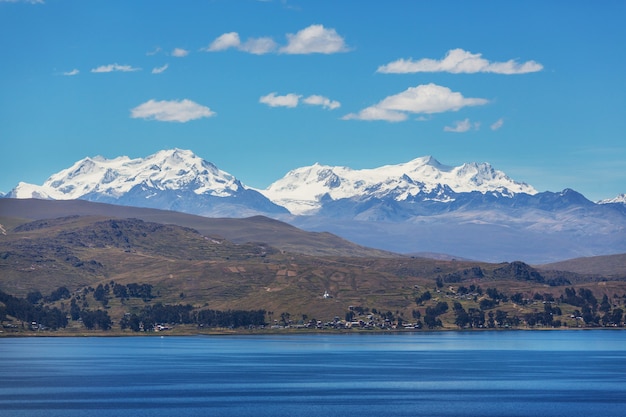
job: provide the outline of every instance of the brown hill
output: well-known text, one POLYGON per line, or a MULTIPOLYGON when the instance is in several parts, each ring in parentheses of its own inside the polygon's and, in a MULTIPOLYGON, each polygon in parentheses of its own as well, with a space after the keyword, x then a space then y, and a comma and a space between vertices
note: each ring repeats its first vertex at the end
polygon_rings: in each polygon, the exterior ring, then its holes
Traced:
POLYGON ((575 274, 543 273, 521 262, 496 264, 403 257, 312 256, 282 251, 264 243, 234 243, 219 236, 201 233, 189 227, 98 215, 74 216, 44 218, 32 221, 20 221, 13 217, 0 236, 0 291, 20 297, 31 296, 33 292, 41 293, 46 304, 68 312, 70 299, 58 297, 60 287, 65 287, 74 305, 86 310, 106 310, 117 324, 128 313, 137 313, 158 305, 173 306, 187 304, 196 311, 207 308, 221 310, 266 310, 268 322, 284 317, 330 320, 358 313, 363 319, 374 312, 379 321, 411 321, 435 315, 445 328, 457 328, 456 321, 462 309, 471 315, 474 327, 485 325, 485 317, 499 309, 501 316, 520 317, 532 324, 555 313, 544 311, 545 306, 566 296, 573 304, 562 303, 558 315, 570 325, 577 325, 577 319, 569 317, 595 294, 596 305, 605 294, 613 304, 609 309, 623 306, 626 283, 622 281, 590 280, 577 284, 570 281, 575 274), (116 293, 116 288, 136 288, 150 287, 151 296, 123 297, 116 293))
POLYGON ((615 278, 626 279, 626 254, 618 254, 612 255, 600 256, 577 258, 554 263, 539 265, 538 268, 544 270, 556 270, 573 272, 578 274, 593 275, 615 278))
POLYGON ((0 198, 0 224, 9 225, 19 223, 18 219, 27 220, 50 219, 71 216, 103 216, 122 219, 133 218, 155 223, 171 224, 194 229, 205 235, 220 236, 235 243, 262 242, 284 251, 319 256, 397 257, 399 255, 384 251, 360 246, 329 233, 307 232, 280 221, 261 216, 240 219, 236 218, 210 218, 171 211, 113 205, 77 200, 49 200, 0 198))

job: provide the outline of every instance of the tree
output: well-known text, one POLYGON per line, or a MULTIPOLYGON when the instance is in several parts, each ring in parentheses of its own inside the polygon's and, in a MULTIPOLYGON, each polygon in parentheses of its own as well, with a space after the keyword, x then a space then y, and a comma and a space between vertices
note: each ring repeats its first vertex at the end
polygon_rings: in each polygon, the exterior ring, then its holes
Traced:
POLYGON ((483 311, 479 309, 471 308, 467 311, 470 317, 470 326, 476 328, 480 328, 484 327, 485 321, 485 316, 483 311))
POLYGON ((455 323, 459 328, 464 328, 470 326, 471 326, 471 322, 470 317, 462 306, 459 302, 455 302, 454 305, 454 311, 456 316, 455 323))
POLYGON ((27 294, 26 299, 29 303, 33 304, 37 304, 43 297, 40 291, 32 291, 27 294))
POLYGON ((512 296, 511 297, 511 301, 512 301, 517 304, 523 305, 524 303, 524 301, 523 294, 518 292, 512 296))
POLYGON ((113 292, 114 296, 123 300, 129 298, 127 287, 124 285, 119 284, 115 283, 113 286, 113 292))
POLYGON ((487 288, 486 293, 492 300, 498 300, 500 297, 500 295, 497 289, 495 288, 487 288))
POLYGON ((448 309, 449 307, 447 303, 445 302, 438 302, 435 307, 427 307, 426 312, 427 315, 438 316, 445 313, 448 309))
POLYGON ((505 311, 500 310, 496 310, 495 319, 495 320, 500 327, 504 326, 509 323, 508 322, 508 313, 505 311))
POLYGON ((621 324, 623 315, 623 310, 619 308, 617 308, 612 311, 611 322, 614 324, 619 326, 621 324))
POLYGON ((606 313, 607 313, 610 311, 611 307, 611 305, 606 294, 603 297, 603 298, 599 307, 599 311, 606 313))
POLYGON ((431 294, 428 290, 421 295, 415 299, 416 304, 419 305, 424 304, 422 303, 431 299, 431 294))
POLYGON ((438 302, 436 306, 432 307, 426 307, 426 313, 424 317, 424 323, 430 328, 440 327, 443 325, 440 319, 436 317, 445 313, 449 309, 447 302, 438 302))
POLYGON ((141 329, 141 321, 139 317, 135 314, 126 314, 120 321, 120 328, 123 330, 128 328, 132 330, 132 331, 139 332, 141 329))
POLYGON ((345 315, 345 319, 347 322, 351 322, 354 318, 355 314, 353 311, 348 311, 345 315))
POLYGON ((107 312, 100 310, 93 311, 87 310, 82 310, 80 315, 84 326, 88 329, 91 330, 98 328, 102 330, 109 330, 112 326, 112 322, 107 312))
POLYGON ((71 301, 70 308, 70 313, 71 319, 75 321, 79 319, 80 317, 80 308, 77 303, 76 299, 72 299, 71 301))
POLYGON ((429 327, 427 328, 432 329, 438 327, 442 327, 442 322, 435 316, 430 315, 426 315, 425 317, 424 315, 424 323, 429 327))
POLYGON ((97 288, 95 290, 93 295, 95 300, 102 302, 104 305, 106 302, 106 298, 107 292, 102 284, 99 284, 97 288))
POLYGON ((61 299, 67 299, 71 297, 71 295, 69 291, 66 287, 62 286, 53 291, 50 295, 45 298, 46 303, 47 302, 53 302, 57 301, 61 299))

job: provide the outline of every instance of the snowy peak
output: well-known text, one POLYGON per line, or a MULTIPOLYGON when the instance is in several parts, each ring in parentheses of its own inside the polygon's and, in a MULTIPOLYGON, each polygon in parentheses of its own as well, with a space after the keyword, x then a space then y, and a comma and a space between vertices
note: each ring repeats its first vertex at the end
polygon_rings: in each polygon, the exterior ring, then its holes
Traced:
POLYGON ((489 163, 477 163, 466 163, 459 167, 453 169, 451 173, 456 176, 457 182, 453 188, 458 192, 462 191, 464 192, 479 191, 483 193, 494 191, 510 196, 516 193, 536 194, 536 190, 527 184, 514 181, 501 171, 495 170, 489 163))
POLYGON ((406 163, 395 165, 389 165, 385 167, 403 167, 409 170, 416 170, 425 169, 425 167, 431 167, 436 170, 441 171, 451 171, 452 167, 441 164, 438 160, 431 156, 425 156, 416 158, 406 163))
POLYGON ((614 203, 621 204, 625 204, 626 206, 626 194, 621 194, 616 197, 612 199, 607 199, 599 201, 598 200, 598 204, 610 204, 614 203))
POLYGON ((319 213, 322 208, 339 200, 349 200, 362 203, 376 200, 383 201, 394 207, 396 203, 441 202, 449 203, 457 200, 460 194, 477 192, 497 197, 513 197, 517 194, 537 194, 533 187, 513 180, 487 163, 467 163, 456 167, 444 165, 431 156, 420 157, 404 163, 368 169, 354 169, 342 166, 331 166, 319 164, 294 169, 262 191, 245 187, 235 177, 197 156, 189 150, 168 149, 143 158, 130 159, 127 155, 111 159, 100 156, 88 157, 53 175, 40 186, 21 183, 7 196, 15 198, 67 199, 82 199, 120 204, 156 207, 205 214, 232 215, 227 211, 236 206, 234 211, 251 215, 257 212, 270 213, 285 213, 288 209, 292 214, 303 215, 319 213))
POLYGON ((10 197, 22 198, 78 199, 90 194, 96 194, 116 198, 130 191, 133 187, 140 186, 150 189, 161 190, 188 190, 198 194, 207 194, 215 196, 227 196, 237 192, 243 187, 237 179, 187 150, 173 149, 160 151, 145 158, 130 159, 126 156, 109 159, 99 156, 92 158, 88 157, 78 161, 70 167, 53 175, 40 186, 21 183, 11 192, 10 197))
POLYGON ((23 182, 19 182, 17 186, 11 191, 4 196, 11 198, 24 198, 47 199, 53 199, 46 191, 42 186, 40 186, 23 182))
POLYGON ((445 166, 429 155, 396 165, 388 165, 376 168, 356 170, 344 167, 335 167, 316 164, 290 171, 281 179, 273 183, 262 193, 275 203, 284 206, 294 214, 312 214, 322 206, 324 201, 351 198, 365 199, 370 198, 391 198, 398 202, 414 199, 418 195, 428 195, 443 201, 454 200, 451 194, 477 191, 483 193, 493 192, 509 197, 519 193, 536 194, 536 190, 527 184, 515 181, 486 163, 468 163, 457 167, 445 166))

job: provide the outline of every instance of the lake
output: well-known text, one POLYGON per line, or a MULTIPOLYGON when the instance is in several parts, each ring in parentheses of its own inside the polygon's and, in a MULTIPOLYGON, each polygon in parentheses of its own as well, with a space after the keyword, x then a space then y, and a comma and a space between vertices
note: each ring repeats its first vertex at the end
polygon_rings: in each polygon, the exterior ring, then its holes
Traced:
POLYGON ((626 416, 626 331, 600 331, 498 331, 373 334, 316 334, 249 336, 31 338, 0 338, 0 416, 7 416, 256 416, 516 416, 626 416))

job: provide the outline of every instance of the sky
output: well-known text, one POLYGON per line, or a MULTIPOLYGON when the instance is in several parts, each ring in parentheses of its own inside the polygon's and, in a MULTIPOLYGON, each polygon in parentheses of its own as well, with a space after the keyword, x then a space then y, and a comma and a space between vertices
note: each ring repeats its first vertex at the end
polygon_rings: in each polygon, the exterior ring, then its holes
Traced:
POLYGON ((163 149, 186 148, 252 187, 263 189, 295 168, 317 163, 362 169, 406 162, 429 154, 445 165, 457 166, 467 162, 485 162, 540 191, 559 191, 570 187, 596 202, 626 192, 626 1, 494 1, 235 0, 0 0, 0 191, 8 192, 21 181, 40 185, 53 174, 88 156, 143 158, 163 149))

